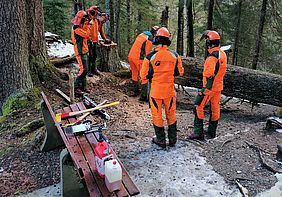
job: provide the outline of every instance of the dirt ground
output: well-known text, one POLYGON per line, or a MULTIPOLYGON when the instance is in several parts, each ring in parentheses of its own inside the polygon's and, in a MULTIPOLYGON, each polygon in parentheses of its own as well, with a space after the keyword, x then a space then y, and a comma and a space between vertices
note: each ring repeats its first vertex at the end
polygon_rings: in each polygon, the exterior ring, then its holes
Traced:
MULTIPOLYGON (((178 143, 175 148, 160 149, 151 143, 153 132, 148 104, 139 102, 137 97, 130 97, 130 83, 128 79, 117 78, 107 73, 103 73, 104 76, 88 79, 91 95, 98 103, 106 99, 110 102, 119 100, 122 104, 118 107, 106 109, 112 118, 107 124, 109 129, 105 132, 113 148, 141 190, 141 196, 241 196, 234 180, 237 180, 249 190, 250 196, 254 196, 272 187, 277 181, 273 169, 281 170, 276 161, 277 144, 282 144, 282 134, 265 129, 265 122, 267 117, 273 115, 274 106, 260 104, 252 108, 252 104, 233 98, 222 107, 220 123, 218 129, 217 138, 208 141, 200 142, 189 141, 185 139, 193 129, 193 102, 196 92, 192 89, 186 89, 187 93, 179 90, 177 99, 178 143), (272 166, 272 171, 261 161, 260 156, 272 166)), ((27 109, 20 112, 15 112, 4 122, 0 126, 0 182, 1 188, 0 193, 1 197, 15 196, 33 191, 59 182, 60 178, 59 157, 60 150, 45 152, 40 152, 39 148, 44 135, 44 127, 24 136, 17 137, 16 131, 30 121, 41 118, 41 113, 39 109, 27 109)), ((51 90, 44 90, 55 110, 67 104, 51 90)), ((207 125, 208 113, 207 109, 205 126, 207 125)), ((97 122, 103 121, 97 117, 97 122)), ((222 101, 228 98, 223 97, 222 101)))

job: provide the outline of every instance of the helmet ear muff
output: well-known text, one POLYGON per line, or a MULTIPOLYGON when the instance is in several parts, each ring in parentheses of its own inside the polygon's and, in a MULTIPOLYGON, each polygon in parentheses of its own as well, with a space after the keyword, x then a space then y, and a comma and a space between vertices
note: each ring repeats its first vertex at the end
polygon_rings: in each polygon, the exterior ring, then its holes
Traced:
POLYGON ((169 38, 162 36, 156 36, 153 40, 153 44, 156 45, 161 45, 159 44, 170 46, 171 44, 171 40, 169 38))

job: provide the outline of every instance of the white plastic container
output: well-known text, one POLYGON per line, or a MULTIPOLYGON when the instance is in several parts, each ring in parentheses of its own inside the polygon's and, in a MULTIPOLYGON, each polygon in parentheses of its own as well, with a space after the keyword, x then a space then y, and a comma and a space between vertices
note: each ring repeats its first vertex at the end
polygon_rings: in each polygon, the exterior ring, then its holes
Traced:
POLYGON ((120 165, 116 159, 112 159, 110 160, 105 162, 105 182, 107 187, 110 192, 116 191, 121 189, 122 183, 122 169, 120 165))

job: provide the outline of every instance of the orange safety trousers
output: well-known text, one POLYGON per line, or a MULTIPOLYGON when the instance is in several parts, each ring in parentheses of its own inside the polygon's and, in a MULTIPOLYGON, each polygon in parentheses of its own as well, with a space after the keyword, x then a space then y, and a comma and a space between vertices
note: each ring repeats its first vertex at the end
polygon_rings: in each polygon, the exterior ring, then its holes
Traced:
POLYGON ((204 96, 201 102, 196 107, 196 113, 198 118, 203 120, 204 118, 204 107, 210 102, 211 120, 212 121, 216 121, 220 119, 220 102, 221 92, 217 92, 211 91, 207 89, 205 89, 204 94, 204 96))
POLYGON ((174 96, 175 97, 170 97, 163 99, 158 99, 151 97, 150 97, 149 101, 153 120, 153 124, 158 127, 164 127, 164 121, 162 117, 162 105, 164 105, 167 123, 169 125, 171 125, 175 123, 176 121, 176 97, 174 96))
POLYGON ((136 82, 138 82, 139 78, 139 74, 142 66, 143 60, 135 59, 133 59, 129 58, 129 62, 132 75, 132 80, 136 82))

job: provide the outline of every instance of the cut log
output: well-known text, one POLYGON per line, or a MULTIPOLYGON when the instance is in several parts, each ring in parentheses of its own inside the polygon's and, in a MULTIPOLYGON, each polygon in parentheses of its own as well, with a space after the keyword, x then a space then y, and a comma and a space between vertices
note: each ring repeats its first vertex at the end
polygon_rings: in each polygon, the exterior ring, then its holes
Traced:
POLYGON ((70 56, 66 57, 58 58, 50 59, 50 61, 54 66, 60 68, 58 67, 62 67, 67 64, 72 62, 76 59, 74 54, 73 56, 69 57, 70 56))
MULTIPOLYGON (((263 103, 272 105, 277 106, 282 106, 282 98, 281 94, 282 90, 282 76, 260 71, 236 66, 228 65, 226 75, 224 81, 224 89, 222 93, 227 96, 235 97, 248 100, 252 102, 259 103, 263 103)), ((184 77, 177 77, 175 83, 180 85, 201 88, 202 84, 203 60, 198 59, 194 58, 183 58, 183 64, 185 72, 184 77)))
POLYGON ((98 59, 97 63, 97 67, 99 71, 108 72, 115 72, 121 69, 122 67, 120 61, 119 54, 118 56, 117 44, 112 42, 111 44, 104 44, 102 41, 97 47, 97 55, 98 59))

